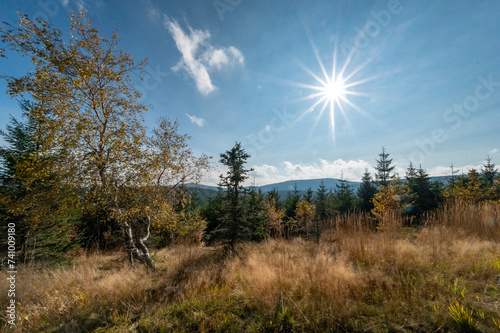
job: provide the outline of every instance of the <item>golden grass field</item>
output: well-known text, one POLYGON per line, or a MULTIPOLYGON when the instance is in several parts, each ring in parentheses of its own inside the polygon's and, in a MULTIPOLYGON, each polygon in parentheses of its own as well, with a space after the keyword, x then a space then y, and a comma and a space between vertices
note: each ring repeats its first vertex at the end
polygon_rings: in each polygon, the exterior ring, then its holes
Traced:
MULTIPOLYGON (((298 238, 290 240, 272 239, 259 243, 241 244, 234 255, 226 256, 220 248, 197 245, 178 245, 152 253, 159 270, 129 269, 125 253, 110 253, 86 255, 75 258, 72 265, 58 268, 27 267, 19 270, 17 285, 17 326, 13 329, 3 321, 3 331, 26 332, 353 332, 500 332, 500 228, 496 222, 500 217, 500 207, 486 204, 480 205, 455 204, 428 215, 424 226, 417 228, 402 228, 400 218, 388 216, 382 230, 375 231, 366 227, 369 217, 360 215, 341 218, 330 222, 330 228, 324 231, 319 244, 298 238)), ((6 279, 2 276, 0 302, 6 304, 7 290, 6 279)))

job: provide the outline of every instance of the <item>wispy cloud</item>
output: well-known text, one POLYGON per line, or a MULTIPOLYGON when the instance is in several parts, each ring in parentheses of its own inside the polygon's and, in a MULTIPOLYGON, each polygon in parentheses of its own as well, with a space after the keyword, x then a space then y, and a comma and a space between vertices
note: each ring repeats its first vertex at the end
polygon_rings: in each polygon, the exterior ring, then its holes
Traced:
POLYGON ((192 123, 194 123, 200 127, 203 127, 205 122, 205 119, 194 116, 192 116, 186 113, 186 114, 189 118, 192 123))
POLYGON ((86 9, 87 5, 85 1, 86 0, 61 0, 60 2, 63 7, 67 8, 70 6, 70 2, 74 4, 73 5, 77 7, 78 11, 80 11, 86 9))
POLYGON ((150 8, 148 11, 148 15, 152 21, 156 23, 157 22, 159 21, 161 16, 160 11, 156 8, 150 8))
POLYGON ((490 152, 489 150, 489 154, 494 154, 498 153, 499 149, 498 151, 498 148, 496 148, 492 149, 490 152))
POLYGON ((187 33, 181 28, 178 22, 164 15, 164 26, 171 34, 181 55, 181 58, 177 65, 172 68, 175 71, 184 70, 195 81, 197 88, 203 95, 207 95, 218 88, 213 84, 209 73, 215 72, 244 62, 244 58, 241 52, 233 46, 218 48, 211 45, 210 40, 211 35, 209 31, 197 30, 192 28, 188 25, 188 29, 187 33))
POLYGON ((76 3, 77 6, 79 11, 83 10, 86 8, 86 4, 85 1, 81 0, 77 0, 76 3))

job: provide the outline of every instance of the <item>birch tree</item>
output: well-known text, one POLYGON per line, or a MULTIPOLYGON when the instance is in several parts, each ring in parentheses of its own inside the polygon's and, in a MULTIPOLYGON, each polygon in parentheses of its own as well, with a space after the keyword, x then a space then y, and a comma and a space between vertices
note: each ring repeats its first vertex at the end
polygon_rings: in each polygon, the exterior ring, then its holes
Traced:
POLYGON ((35 161, 50 157, 51 165, 43 164, 43 170, 29 170, 31 175, 48 170, 58 175, 59 183, 78 189, 81 209, 92 213, 97 223, 115 220, 121 225, 130 252, 132 265, 134 256, 153 267, 145 242, 149 236, 149 230, 153 217, 169 212, 168 198, 161 196, 161 187, 168 187, 170 181, 194 179, 208 163, 208 157, 195 158, 187 146, 188 137, 177 134, 177 125, 162 121, 150 139, 146 138, 146 129, 143 123, 143 114, 148 108, 138 100, 142 97, 133 84, 133 76, 140 78, 147 59, 137 62, 126 52, 117 48, 119 41, 115 30, 109 39, 101 35, 92 25, 84 11, 72 15, 69 33, 65 36, 61 31, 40 20, 33 21, 27 15, 20 15, 16 25, 3 24, 0 35, 5 47, 2 54, 8 57, 10 50, 30 59, 34 68, 24 76, 15 77, 3 74, 2 78, 7 81, 9 94, 15 98, 31 101, 34 106, 30 111, 30 116, 36 119, 41 129, 42 143, 33 155, 35 161))

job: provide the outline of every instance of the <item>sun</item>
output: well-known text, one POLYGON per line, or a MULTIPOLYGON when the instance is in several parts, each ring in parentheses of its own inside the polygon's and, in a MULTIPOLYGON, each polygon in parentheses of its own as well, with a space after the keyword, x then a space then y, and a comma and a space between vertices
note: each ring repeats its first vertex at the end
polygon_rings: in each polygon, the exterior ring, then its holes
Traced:
POLYGON ((322 88, 322 92, 324 97, 329 100, 330 103, 334 102, 338 102, 340 99, 344 99, 346 94, 346 88, 344 83, 342 79, 338 78, 337 79, 333 78, 332 80, 328 80, 324 86, 322 88))
POLYGON ((348 128, 352 129, 346 110, 354 110, 369 118, 373 118, 359 107, 351 100, 353 96, 368 96, 356 90, 356 87, 361 84, 373 79, 369 78, 354 80, 357 75, 366 64, 357 67, 350 71, 348 70, 352 56, 352 53, 348 55, 342 66, 337 66, 337 53, 335 48, 332 56, 333 62, 331 71, 327 71, 320 57, 317 47, 311 42, 312 47, 322 73, 317 74, 299 62, 299 65, 317 82, 313 84, 290 82, 294 85, 312 91, 307 95, 297 100, 314 100, 313 104, 299 117, 299 120, 311 113, 317 113, 316 120, 312 132, 314 132, 316 126, 323 115, 327 110, 330 120, 330 126, 333 142, 335 142, 335 121, 337 111, 340 111, 348 128))

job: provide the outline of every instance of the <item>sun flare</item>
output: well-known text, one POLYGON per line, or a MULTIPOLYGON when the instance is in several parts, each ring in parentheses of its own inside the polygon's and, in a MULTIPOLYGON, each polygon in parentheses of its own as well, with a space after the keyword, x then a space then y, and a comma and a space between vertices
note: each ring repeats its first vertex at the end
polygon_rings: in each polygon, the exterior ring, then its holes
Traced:
POLYGON ((335 142, 335 125, 336 111, 340 111, 348 128, 352 130, 346 111, 352 109, 369 118, 373 118, 350 100, 354 95, 361 96, 367 95, 354 90, 355 87, 372 79, 368 78, 355 81, 354 78, 366 64, 359 66, 351 71, 347 71, 352 55, 349 55, 341 67, 337 67, 337 53, 335 49, 332 56, 333 62, 331 72, 327 72, 319 55, 318 48, 311 42, 312 47, 321 71, 319 75, 300 63, 299 64, 310 76, 316 80, 316 84, 292 83, 295 85, 312 91, 307 95, 298 100, 314 100, 313 104, 298 118, 300 119, 313 112, 318 108, 316 121, 312 133, 324 112, 328 110, 330 121, 330 127, 333 141, 335 142))
POLYGON ((329 80, 323 88, 323 95, 332 102, 333 101, 337 101, 342 98, 345 98, 346 90, 344 83, 342 79, 336 78, 338 79, 329 80))

